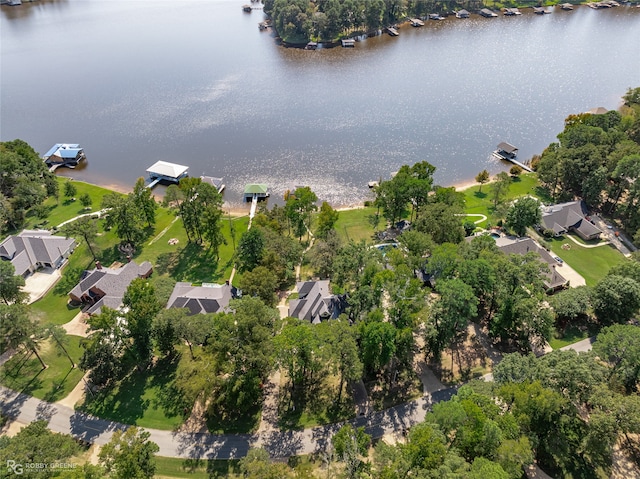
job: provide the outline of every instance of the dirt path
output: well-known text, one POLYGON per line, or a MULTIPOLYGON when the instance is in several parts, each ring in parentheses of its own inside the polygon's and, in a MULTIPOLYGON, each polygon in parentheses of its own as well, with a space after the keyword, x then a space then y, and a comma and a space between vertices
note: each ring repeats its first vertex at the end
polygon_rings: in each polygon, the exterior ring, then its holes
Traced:
POLYGON ((80 312, 70 321, 62 325, 67 334, 72 335, 83 337, 87 337, 88 333, 89 325, 85 322, 86 318, 86 314, 80 312))
POLYGON ((55 403, 67 407, 74 409, 75 404, 84 398, 85 392, 85 386, 89 375, 88 371, 83 377, 76 385, 74 389, 65 397, 55 403))

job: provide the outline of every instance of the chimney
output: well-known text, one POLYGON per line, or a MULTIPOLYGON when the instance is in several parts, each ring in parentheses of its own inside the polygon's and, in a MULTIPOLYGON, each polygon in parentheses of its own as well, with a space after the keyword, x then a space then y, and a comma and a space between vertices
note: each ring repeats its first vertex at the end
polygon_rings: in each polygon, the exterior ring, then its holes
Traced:
POLYGON ((102 268, 101 262, 100 261, 96 261, 95 263, 96 269, 101 270, 102 268))
POLYGON ((127 255, 127 256, 126 258, 128 263, 131 262, 131 255, 127 255))

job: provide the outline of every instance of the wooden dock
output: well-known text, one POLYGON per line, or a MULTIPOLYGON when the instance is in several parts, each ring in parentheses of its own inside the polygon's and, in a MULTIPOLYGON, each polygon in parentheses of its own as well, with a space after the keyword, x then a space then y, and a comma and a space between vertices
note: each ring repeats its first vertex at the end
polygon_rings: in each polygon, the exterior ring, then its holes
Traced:
POLYGON ((399 33, 397 29, 393 27, 387 27, 387 33, 391 36, 399 36, 399 33))
POLYGON ((491 154, 495 157, 501 160, 507 161, 522 168, 524 170, 528 172, 533 172, 533 170, 527 165, 519 161, 515 158, 512 158, 502 155, 496 150, 491 154))

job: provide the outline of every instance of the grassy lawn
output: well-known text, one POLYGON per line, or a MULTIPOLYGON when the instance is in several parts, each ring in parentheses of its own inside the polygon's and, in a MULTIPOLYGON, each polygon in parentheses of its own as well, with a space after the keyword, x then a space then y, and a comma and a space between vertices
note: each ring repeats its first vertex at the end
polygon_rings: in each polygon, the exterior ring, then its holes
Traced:
POLYGON ((185 459, 156 456, 156 472, 154 477, 159 479, 166 478, 175 478, 208 479, 212 477, 241 478, 237 460, 216 460, 194 459, 185 459))
POLYGON ((33 228, 36 225, 40 225, 46 228, 50 228, 76 216, 85 213, 98 211, 104 195, 113 191, 84 182, 72 180, 77 190, 75 197, 76 201, 64 197, 64 185, 69 179, 62 177, 57 177, 59 185, 59 199, 49 198, 42 204, 49 208, 49 215, 45 220, 39 219, 33 216, 28 217, 25 229, 33 228), (89 194, 92 200, 91 210, 85 210, 78 198, 85 194, 89 194))
POLYGON ((611 267, 624 261, 625 257, 616 249, 610 245, 606 245, 595 248, 584 248, 577 245, 571 241, 563 238, 554 238, 545 242, 544 245, 549 247, 553 253, 561 258, 581 275, 585 278, 587 286, 593 286, 605 276, 611 267), (571 249, 562 249, 562 244, 568 244, 571 249))
MULTIPOLYGON (((334 228, 342 240, 346 241, 353 240, 357 242, 364 240, 369 243, 373 241, 372 237, 374 233, 374 229, 368 221, 368 217, 376 214, 376 208, 372 207, 367 207, 359 209, 347 210, 340 211, 338 220, 334 228)), ((379 228, 384 228, 384 218, 381 217, 379 228)))
MULTIPOLYGON (((496 216, 490 196, 491 184, 483 185, 480 190, 480 185, 470 187, 462 191, 465 196, 465 212, 469 214, 484 214, 489 219, 485 222, 481 222, 476 226, 486 228, 488 223, 495 225, 500 218, 496 216)), ((518 197, 529 194, 535 196, 539 196, 537 175, 533 174, 522 174, 519 178, 512 182, 510 188, 508 196, 504 201, 507 202, 518 197)), ((474 217, 468 218, 473 221, 474 217)))
MULTIPOLYGON (((13 358, 3 365, 0 371, 0 382, 7 387, 41 399, 53 402, 67 396, 81 379, 84 372, 77 368, 72 369, 69 359, 56 344, 50 340, 43 343, 39 349, 39 353, 48 368, 43 370, 39 361, 35 355, 29 351, 17 353, 13 358)), ((80 345, 81 338, 77 336, 68 336, 68 344, 64 345, 76 364, 78 363, 83 351, 80 345)))
POLYGON ((171 430, 183 423, 182 411, 178 393, 172 388, 172 384, 178 363, 178 359, 172 360, 161 360, 152 368, 139 373, 136 368, 111 390, 102 392, 94 397, 87 397, 85 403, 80 407, 83 411, 93 414, 99 417, 133 425, 158 429, 171 430))
POLYGON ((568 326, 564 332, 565 333, 558 332, 554 332, 554 337, 549 341, 549 345, 555 350, 569 345, 587 338, 598 333, 595 331, 590 331, 585 328, 580 328, 573 326, 568 326))

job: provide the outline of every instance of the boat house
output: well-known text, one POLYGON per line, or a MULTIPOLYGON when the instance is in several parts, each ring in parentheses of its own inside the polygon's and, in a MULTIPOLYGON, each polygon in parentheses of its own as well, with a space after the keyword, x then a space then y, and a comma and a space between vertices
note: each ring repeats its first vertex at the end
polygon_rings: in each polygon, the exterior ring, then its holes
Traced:
POLYGON ((247 184, 245 188, 243 197, 245 202, 252 201, 255 197, 258 201, 265 200, 270 194, 268 190, 268 186, 265 184, 247 184))
POLYGON ((480 15, 486 18, 488 18, 497 17, 498 15, 494 12, 486 8, 484 8, 480 10, 480 15))
POLYGON ((467 10, 463 9, 456 12, 456 18, 468 18, 470 17, 470 13, 467 10))
POLYGON ((492 153, 496 156, 501 159, 508 160, 513 160, 517 157, 518 148, 510 144, 505 142, 501 142, 497 147, 497 149, 492 153))
POLYGON ((79 144, 72 144, 60 143, 54 145, 43 157, 45 164, 50 167, 55 166, 66 166, 72 168, 78 165, 80 161, 86 159, 84 151, 79 144))
POLYGON ((522 14, 519 10, 518 8, 505 8, 504 13, 504 15, 509 16, 521 15, 522 14))
POLYGON ((342 47, 348 48, 352 48, 355 47, 355 40, 352 38, 348 38, 346 39, 342 39, 341 42, 342 47))
POLYGON ((163 161, 158 161, 146 170, 149 174, 150 183, 147 186, 152 189, 159 181, 164 181, 172 183, 178 183, 183 178, 188 177, 188 167, 183 165, 176 164, 163 161))
POLYGON ((414 27, 419 27, 424 26, 424 22, 421 20, 417 18, 412 18, 411 20, 410 18, 411 25, 414 27))
POLYGON ((561 5, 561 9, 563 10, 567 10, 569 11, 574 9, 574 8, 573 4, 569 3, 564 3, 561 5))

